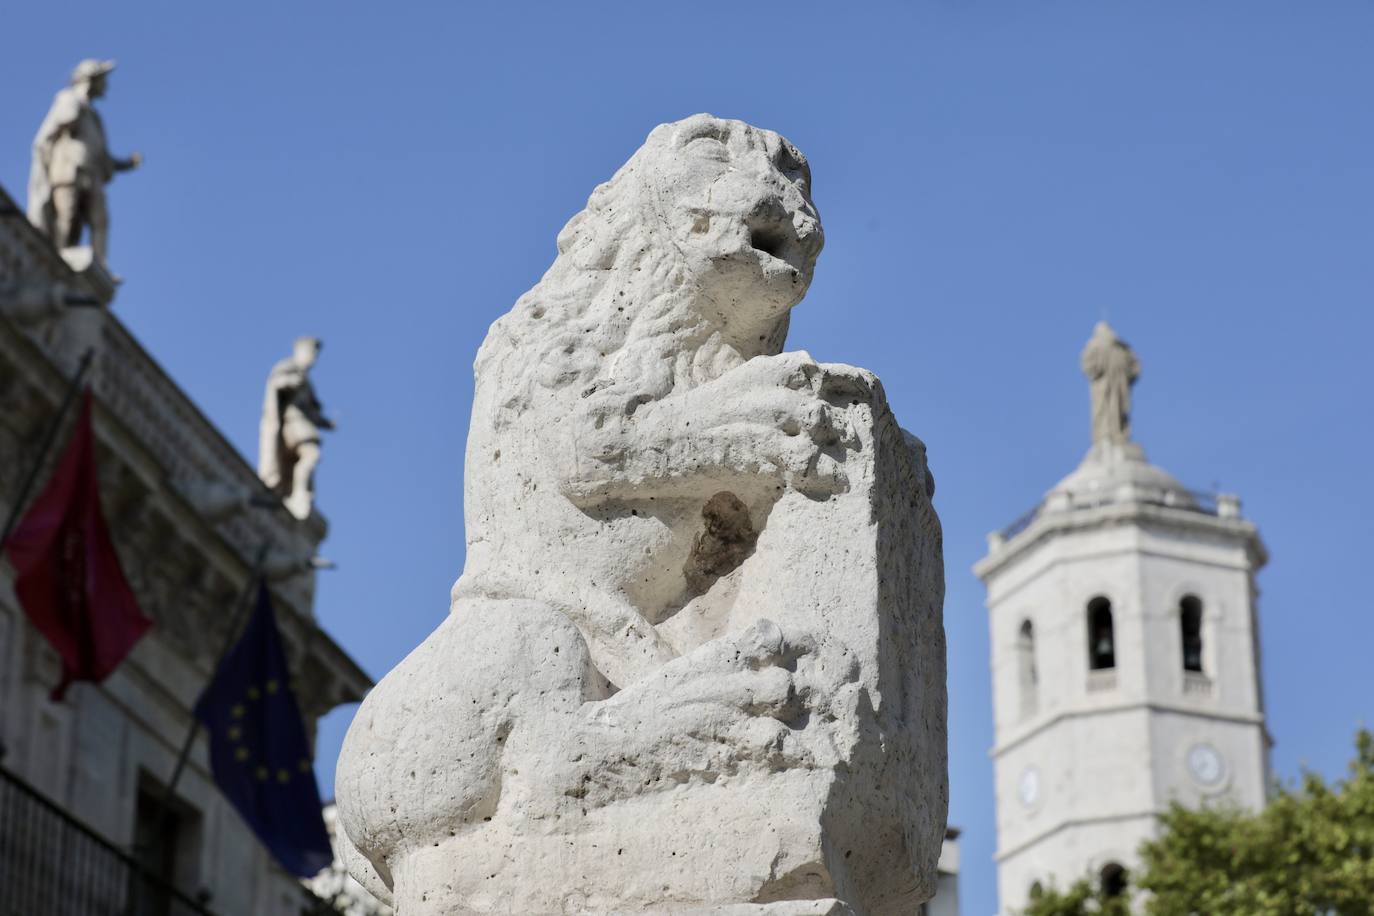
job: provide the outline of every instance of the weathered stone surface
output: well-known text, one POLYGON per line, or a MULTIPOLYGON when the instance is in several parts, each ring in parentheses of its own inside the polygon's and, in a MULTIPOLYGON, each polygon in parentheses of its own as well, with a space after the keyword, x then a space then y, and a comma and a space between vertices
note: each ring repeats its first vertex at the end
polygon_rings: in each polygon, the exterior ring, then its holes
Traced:
POLYGON ((340 758, 337 787, 347 866, 360 881, 407 916, 482 913, 908 914, 932 892, 947 808, 942 553, 923 445, 899 428, 873 375, 783 350, 789 312, 806 291, 822 239, 805 158, 778 134, 703 115, 660 127, 559 235, 559 256, 541 282, 494 324, 476 360, 476 391, 466 461, 467 562, 446 621, 378 686, 359 711, 340 758))

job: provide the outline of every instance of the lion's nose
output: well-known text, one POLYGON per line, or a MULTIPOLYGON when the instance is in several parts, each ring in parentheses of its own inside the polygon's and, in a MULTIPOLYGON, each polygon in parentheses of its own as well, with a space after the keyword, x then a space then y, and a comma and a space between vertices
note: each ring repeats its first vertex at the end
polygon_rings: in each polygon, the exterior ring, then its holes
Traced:
POLYGON ((800 244, 805 248, 810 255, 818 254, 824 242, 824 237, 819 220, 813 215, 801 210, 793 211, 791 220, 795 236, 800 244))

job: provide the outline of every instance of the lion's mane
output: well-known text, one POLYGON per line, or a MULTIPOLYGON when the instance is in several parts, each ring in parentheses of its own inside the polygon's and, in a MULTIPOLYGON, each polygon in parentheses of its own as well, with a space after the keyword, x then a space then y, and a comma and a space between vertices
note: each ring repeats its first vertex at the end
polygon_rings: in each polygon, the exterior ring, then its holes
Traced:
MULTIPOLYGON (((656 157, 675 155, 675 144, 682 131, 701 131, 723 123, 753 135, 750 141, 764 148, 763 132, 740 122, 721 122, 705 114, 653 130, 643 147, 606 182, 594 189, 584 210, 572 217, 557 237, 558 256, 538 284, 519 298, 511 311, 493 323, 474 364, 478 379, 495 378, 511 393, 534 394, 534 387, 586 396, 592 392, 622 391, 633 405, 662 397, 675 389, 711 380, 745 359, 724 340, 696 306, 696 289, 682 252, 670 234, 663 191, 654 181, 656 157)), ((781 352, 789 321, 784 314, 760 347, 760 353, 781 352)))

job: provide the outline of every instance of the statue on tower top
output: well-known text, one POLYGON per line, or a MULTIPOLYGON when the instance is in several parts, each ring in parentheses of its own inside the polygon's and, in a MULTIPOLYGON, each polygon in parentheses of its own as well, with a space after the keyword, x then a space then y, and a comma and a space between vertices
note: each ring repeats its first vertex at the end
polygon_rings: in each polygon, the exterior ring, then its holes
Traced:
POLYGON ((1105 442, 1122 446, 1130 441, 1131 387, 1140 375, 1140 363, 1134 352, 1113 330, 1104 320, 1096 324, 1092 336, 1082 352, 1081 365, 1090 382, 1092 406, 1092 432, 1094 445, 1105 442))
POLYGON ((115 67, 115 61, 84 60, 73 70, 70 86, 59 91, 34 140, 28 203, 29 220, 61 249, 78 246, 84 227, 89 229, 93 258, 103 266, 107 257, 108 222, 104 186, 116 173, 136 168, 143 159, 137 151, 125 160, 114 156, 108 150, 103 124, 92 103, 105 94, 108 75, 115 67))

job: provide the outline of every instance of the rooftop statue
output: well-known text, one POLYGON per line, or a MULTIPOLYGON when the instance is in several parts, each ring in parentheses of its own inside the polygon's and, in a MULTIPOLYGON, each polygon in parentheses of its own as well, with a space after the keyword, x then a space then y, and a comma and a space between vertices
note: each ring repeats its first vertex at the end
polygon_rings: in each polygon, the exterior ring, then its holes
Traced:
POLYGON ((61 249, 79 245, 83 228, 89 228, 90 244, 95 260, 103 266, 107 263, 109 221, 104 188, 117 172, 134 169, 143 161, 137 151, 125 160, 110 155, 101 118, 92 103, 105 94, 108 76, 116 62, 89 59, 81 62, 72 73, 70 86, 59 91, 34 140, 28 201, 28 219, 61 249))
POLYGON ((1090 382, 1092 406, 1092 432, 1094 445, 1104 442, 1122 446, 1130 441, 1131 388, 1140 374, 1140 363, 1133 350, 1104 322, 1098 322, 1081 356, 1082 367, 1090 382))
POLYGON ((309 372, 317 360, 322 344, 317 338, 303 337, 296 340, 292 355, 278 362, 269 373, 260 425, 259 477, 281 497, 289 510, 298 518, 306 519, 312 511, 314 490, 313 476, 320 459, 321 430, 334 429, 334 423, 326 417, 309 378, 309 372))
POLYGON ((558 235, 558 256, 541 281, 493 324, 479 352, 465 467, 466 563, 445 621, 373 690, 353 721, 337 769, 342 855, 353 876, 408 916, 503 913, 907 914, 932 895, 947 809, 945 657, 941 536, 922 444, 899 427, 873 374, 784 349, 790 313, 808 288, 823 239, 806 158, 778 133, 701 114, 659 127, 558 235))

